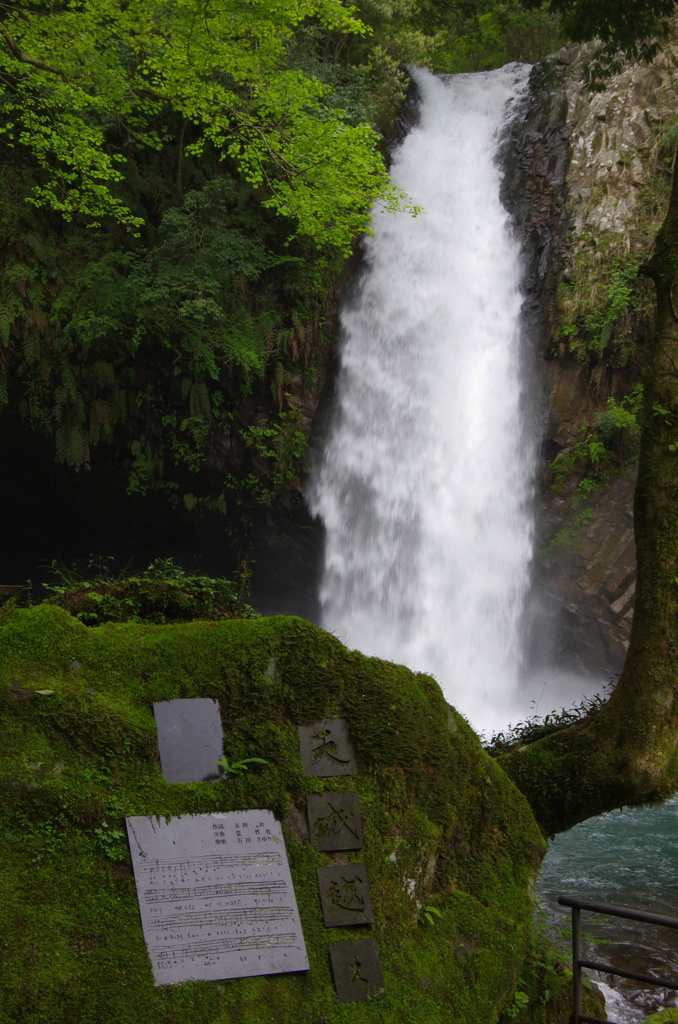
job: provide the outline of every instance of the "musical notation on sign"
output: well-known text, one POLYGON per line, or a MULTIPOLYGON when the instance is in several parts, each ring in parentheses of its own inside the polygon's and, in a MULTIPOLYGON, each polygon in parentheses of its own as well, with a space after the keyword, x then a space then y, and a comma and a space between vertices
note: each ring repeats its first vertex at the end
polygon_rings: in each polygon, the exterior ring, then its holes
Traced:
POLYGON ((198 942, 182 946, 159 946, 153 947, 153 952, 160 960, 174 959, 193 956, 197 954, 206 955, 232 951, 241 952, 248 949, 267 949, 274 947, 286 949, 294 945, 294 933, 263 936, 249 936, 238 939, 227 939, 198 942))
POLYGON ((286 891, 287 887, 283 879, 270 882, 236 882, 180 888, 176 887, 159 889, 144 889, 144 897, 147 903, 170 902, 187 899, 205 899, 213 897, 231 898, 236 897, 249 897, 271 899, 273 895, 286 891))
POLYGON ((185 815, 168 819, 138 816, 126 818, 143 930, 156 985, 165 985, 190 980, 212 980, 305 970, 309 967, 280 825, 269 810, 253 810, 215 814, 185 815))
POLYGON ((193 861, 167 860, 160 860, 151 865, 145 864, 141 866, 144 871, 163 872, 190 871, 199 871, 208 868, 236 868, 240 870, 247 867, 259 867, 274 866, 279 867, 283 862, 280 854, 269 854, 227 856, 223 855, 214 855, 197 858, 193 861))

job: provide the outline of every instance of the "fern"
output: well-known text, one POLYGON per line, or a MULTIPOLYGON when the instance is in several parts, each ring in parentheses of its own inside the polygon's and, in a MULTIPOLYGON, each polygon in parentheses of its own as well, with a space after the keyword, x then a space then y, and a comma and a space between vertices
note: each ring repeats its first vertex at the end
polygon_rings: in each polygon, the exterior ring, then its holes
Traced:
POLYGON ((115 374, 113 366, 108 362, 104 360, 97 360, 94 365, 93 369, 99 387, 104 388, 113 388, 115 385, 115 374))
POLYGON ((56 457, 58 462, 65 463, 77 469, 89 467, 89 443, 79 426, 73 423, 64 423, 56 432, 56 457))
POLYGON ((24 312, 24 305, 19 291, 15 282, 10 274, 5 271, 5 278, 0 289, 0 340, 8 347, 14 320, 24 312))
POLYGON ((72 404, 75 404, 78 398, 78 386, 73 369, 68 363, 62 360, 60 370, 61 382, 68 398, 72 404))
POLYGON ((277 361, 273 373, 271 388, 271 392, 274 399, 277 402, 279 411, 283 411, 284 396, 285 390, 290 388, 292 383, 292 374, 283 366, 282 362, 277 361))
POLYGON ((11 311, 5 306, 0 306, 0 340, 4 345, 8 345, 12 326, 14 321, 14 317, 11 311))
POLYGON ((211 409, 208 389, 206 383, 195 381, 191 386, 189 398, 189 409, 191 417, 203 417, 209 421, 211 418, 211 409))
POLYGON ((296 335, 294 329, 282 329, 277 332, 277 350, 282 355, 290 355, 296 359, 298 355, 298 351, 296 347, 296 335))
MULTIPOLYGON (((56 422, 60 423, 63 417, 64 406, 66 402, 67 394, 66 389, 62 386, 58 386, 54 394, 54 417, 56 422)), ((57 461, 64 461, 63 457, 63 453, 60 454, 58 447, 57 450, 57 461)))
POLYGON ((49 274, 53 276, 56 274, 57 266, 56 252, 54 248, 48 240, 34 233, 30 232, 21 236, 21 241, 29 247, 37 258, 46 268, 49 274))

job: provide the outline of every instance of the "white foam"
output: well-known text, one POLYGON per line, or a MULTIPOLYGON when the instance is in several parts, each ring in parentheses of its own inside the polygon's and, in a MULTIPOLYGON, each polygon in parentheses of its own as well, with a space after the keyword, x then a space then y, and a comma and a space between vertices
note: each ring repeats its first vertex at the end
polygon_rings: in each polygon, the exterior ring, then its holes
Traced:
POLYGON ((521 368, 519 247, 500 199, 501 172, 495 159, 502 130, 527 86, 529 67, 510 65, 498 71, 440 79, 421 69, 414 74, 422 96, 421 123, 406 138, 393 161, 392 176, 426 212, 419 217, 376 213, 376 235, 367 241, 367 269, 355 300, 343 311, 339 407, 322 464, 311 483, 308 503, 326 527, 325 565, 321 589, 323 624, 350 646, 435 675, 449 700, 480 730, 506 725, 517 686, 521 657, 520 622, 528 586, 533 542, 533 444, 525 437, 521 368))

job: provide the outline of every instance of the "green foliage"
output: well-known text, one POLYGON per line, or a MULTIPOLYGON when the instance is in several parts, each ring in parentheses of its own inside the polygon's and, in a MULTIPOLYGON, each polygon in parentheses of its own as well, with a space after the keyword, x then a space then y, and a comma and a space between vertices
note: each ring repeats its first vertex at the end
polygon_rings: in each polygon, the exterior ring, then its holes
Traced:
POLYGON ((111 575, 105 561, 90 559, 88 575, 51 563, 51 571, 63 582, 46 586, 47 591, 53 595, 48 602, 64 608, 87 626, 97 626, 107 622, 142 621, 156 623, 185 622, 197 619, 246 618, 258 617, 258 613, 243 601, 243 590, 238 581, 187 574, 170 559, 155 559, 144 573, 111 575))
MULTIPOLYGON (((594 518, 594 508, 590 507, 579 510, 567 516, 564 523, 548 543, 539 552, 541 558, 550 559, 558 550, 574 547, 579 541, 582 529, 594 518)), ((587 497, 594 488, 587 486, 579 492, 583 496, 585 491, 587 497)))
POLYGON ((434 62, 441 64, 440 70, 451 73, 488 70, 513 61, 536 62, 556 50, 563 42, 559 19, 550 14, 542 5, 538 10, 526 10, 524 5, 516 0, 477 4, 474 9, 463 7, 458 15, 456 30, 448 30, 441 33, 434 51, 434 62))
POLYGON ((132 0, 126 4, 94 0, 54 7, 45 0, 29 4, 22 1, 3 18, 4 47, 0 53, 0 68, 14 87, 2 97, 0 132, 11 147, 29 149, 41 173, 28 198, 31 203, 56 210, 68 220, 81 216, 93 226, 110 216, 129 228, 141 228, 144 219, 131 211, 117 192, 130 150, 139 145, 160 152, 167 138, 157 119, 167 109, 182 123, 177 144, 188 155, 201 156, 208 146, 237 165, 244 180, 267 193, 263 203, 296 222, 300 231, 319 243, 348 248, 356 234, 368 226, 370 202, 380 194, 387 206, 402 207, 404 196, 389 180, 378 151, 376 131, 367 123, 348 124, 340 110, 320 103, 329 87, 288 63, 288 48, 298 26, 311 18, 331 32, 360 35, 366 29, 339 0, 259 0, 246 8, 231 1, 205 8, 195 0, 178 0, 169 7, 161 0, 132 0), (194 129, 188 142, 182 134, 187 123, 194 129), (111 148, 111 135, 124 143, 111 148))
POLYGON ((646 1019, 645 1024, 678 1024, 678 1009, 667 1009, 652 1015, 646 1019))
MULTIPOLYGON (((675 0, 617 0, 613 3, 596 0, 549 0, 548 7, 561 17, 564 31, 573 42, 584 42, 594 39, 602 40, 602 44, 586 70, 587 81, 592 88, 603 88, 607 78, 621 70, 624 60, 651 60, 659 50, 661 43, 670 33, 670 18, 675 10, 675 0)), ((526 6, 541 6, 541 0, 524 0, 526 6)))
POLYGON ((521 989, 517 988, 514 993, 512 1002, 505 1012, 507 1017, 513 1020, 529 1005, 529 995, 521 989))
MULTIPOLYGON (((659 419, 664 427, 670 428, 675 424, 674 415, 671 410, 667 409, 659 403, 653 403, 651 412, 653 417, 659 419)), ((670 452, 674 453, 678 452, 678 441, 671 441, 667 447, 670 452)))
POLYGON ((674 114, 669 118, 667 122, 663 127, 661 137, 661 143, 662 153, 665 159, 672 160, 678 145, 678 115, 674 114))
POLYGON ((99 846, 107 859, 115 863, 126 861, 128 855, 127 840, 125 830, 114 825, 105 820, 93 831, 99 846))
MULTIPOLYGON (((208 499, 198 480, 215 435, 231 434, 234 409, 268 371, 271 375, 271 390, 282 413, 292 378, 290 368, 298 361, 307 366, 324 352, 323 322, 336 262, 306 250, 307 260, 290 252, 262 214, 249 189, 224 172, 164 211, 153 242, 115 248, 111 237, 71 230, 57 257, 50 247, 35 247, 8 241, 6 268, 13 303, 8 344, 0 346, 0 369, 14 379, 12 413, 28 416, 36 427, 54 438, 57 459, 78 469, 88 467, 96 445, 126 443, 130 490, 144 492, 153 486, 164 487, 191 508, 208 499), (295 305, 289 314, 284 307, 292 297, 295 305)), ((280 423, 278 486, 284 487, 293 477, 288 468, 303 444, 290 423, 280 423)))
POLYGON ((231 774, 239 774, 249 770, 248 766, 255 763, 260 764, 270 764, 267 760, 261 758, 255 757, 244 758, 231 761, 224 755, 217 760, 216 764, 226 775, 231 774))
MULTIPOLYGON (((474 4, 443 5, 433 0, 363 0, 358 6, 362 20, 373 30, 368 52, 359 60, 371 86, 370 92, 391 104, 397 96, 397 74, 403 63, 424 64, 439 74, 486 70, 513 61, 533 62, 541 59, 562 44, 558 18, 550 15, 546 9, 528 10, 517 0, 478 0, 474 4), (391 78, 392 95, 388 99, 387 78, 391 78)), ((368 50, 363 39, 353 38, 353 51, 368 50)))
MULTIPOLYGON (((570 1024, 572 1004, 572 979, 569 964, 571 960, 570 952, 563 949, 559 940, 555 944, 549 934, 544 912, 539 908, 534 920, 529 945, 511 1001, 499 1018, 499 1024, 570 1024)), ((583 989, 583 1012, 598 1019, 604 1018, 604 1000, 597 987, 584 982, 583 989)))
MULTIPOLYGON (((571 508, 575 509, 590 498, 594 491, 608 480, 612 472, 632 465, 638 457, 640 434, 639 416, 642 408, 643 396, 643 384, 637 384, 632 391, 618 402, 613 398, 608 399, 603 409, 597 413, 590 424, 586 421, 581 425, 575 442, 567 449, 557 455, 550 468, 552 489, 560 492, 571 491, 571 508)), ((573 523, 568 523, 565 528, 569 531, 568 538, 561 538, 560 543, 569 538, 573 523)), ((580 516, 577 526, 587 521, 580 516)))
POLYGON ((293 482, 302 470, 308 442, 306 434, 300 429, 301 415, 296 409, 278 414, 275 420, 244 428, 241 432, 241 436, 247 445, 255 450, 259 456, 272 466, 270 472, 274 485, 278 486, 293 482))
POLYGON ((419 918, 419 921, 423 924, 427 924, 431 926, 436 925, 436 919, 442 918, 444 916, 438 907, 431 905, 425 905, 421 907, 419 918))
POLYGON ((158 243, 152 250, 134 256, 118 301, 133 298, 134 321, 129 328, 130 345, 136 349, 146 336, 161 339, 163 346, 180 354, 181 362, 174 361, 174 374, 187 373, 182 383, 182 395, 193 418, 211 418, 212 411, 206 380, 219 380, 221 366, 240 373, 246 386, 262 375, 266 357, 266 319, 253 316, 249 301, 249 286, 259 280, 263 272, 280 261, 268 250, 255 217, 245 209, 250 190, 242 190, 233 178, 221 175, 185 197, 181 206, 168 209, 161 222, 158 243))
POLYGON ((484 747, 491 756, 496 757, 515 749, 535 742, 550 734, 574 724, 588 722, 597 714, 606 702, 613 685, 612 681, 603 693, 584 698, 581 702, 575 703, 568 709, 553 710, 545 715, 533 715, 483 740, 484 747))
POLYGON ((584 249, 575 260, 572 277, 559 289, 560 323, 555 339, 558 355, 570 355, 580 362, 590 364, 601 360, 608 366, 618 368, 626 366, 634 353, 633 329, 635 317, 644 311, 645 292, 638 278, 640 258, 632 255, 613 255, 603 261, 593 253, 584 249))

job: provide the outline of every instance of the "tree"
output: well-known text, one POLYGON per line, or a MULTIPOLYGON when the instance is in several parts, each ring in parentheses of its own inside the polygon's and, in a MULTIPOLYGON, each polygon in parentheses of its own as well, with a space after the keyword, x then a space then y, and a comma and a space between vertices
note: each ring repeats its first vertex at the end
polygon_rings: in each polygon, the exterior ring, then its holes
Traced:
MULTIPOLYGON (((563 30, 569 39, 578 43, 596 40, 602 43, 589 64, 588 79, 594 88, 610 75, 620 70, 623 60, 651 60, 670 31, 670 17, 675 9, 675 0, 610 0, 548 0, 548 8, 560 16, 563 30)), ((526 0, 527 7, 542 7, 542 0, 526 0)))
MULTIPOLYGON (((667 215, 656 240, 652 256, 642 271, 655 283, 657 299, 656 325, 645 386, 645 405, 634 510, 638 569, 635 607, 629 650, 620 679, 608 702, 590 718, 500 757, 500 763, 529 799, 539 823, 548 835, 561 831, 586 818, 623 805, 662 802, 678 789, 678 248, 678 162, 674 159, 672 190, 667 215)), ((562 12, 571 31, 580 39, 601 35, 609 61, 617 61, 621 50, 634 56, 652 51, 651 33, 664 31, 662 22, 675 8, 674 0, 615 0, 615 4, 592 0, 552 0, 551 7, 562 12)))
POLYGON ((356 234, 368 227, 370 203, 379 196, 387 206, 399 206, 403 195, 390 184, 379 149, 377 132, 367 123, 348 124, 341 110, 331 110, 320 103, 328 87, 290 64, 287 51, 299 24, 312 18, 326 29, 348 34, 363 34, 367 29, 340 0, 224 0, 218 4, 194 0, 66 0, 19 0, 3 5, 0 17, 0 77, 4 86, 0 108, 0 131, 12 147, 28 147, 41 169, 41 181, 33 189, 30 201, 59 211, 68 219, 81 214, 93 225, 108 216, 133 229, 143 223, 115 192, 123 174, 120 135, 158 151, 163 145, 157 116, 168 107, 180 116, 180 135, 191 125, 195 131, 186 151, 198 155, 208 144, 236 162, 248 183, 266 191, 265 204, 297 222, 300 231, 318 241, 348 250, 356 234))
MULTIPOLYGON (((244 446, 237 406, 269 368, 282 414, 284 380, 292 378, 283 351, 285 333, 316 330, 344 254, 369 223, 371 202, 379 198, 387 206, 408 205, 389 179, 380 149, 382 139, 348 91, 341 95, 298 53, 304 32, 351 41, 370 34, 343 0, 221 0, 17 0, 0 6, 0 128, 2 285, 0 289, 0 405, 54 438, 57 461, 87 469, 94 445, 122 440, 131 454, 130 486, 142 490, 163 480, 169 494, 182 492, 190 508, 204 499, 224 505, 225 497, 197 479, 213 436, 227 434, 236 449, 244 446)), ((282 446, 295 426, 289 419, 276 425, 282 446)))

